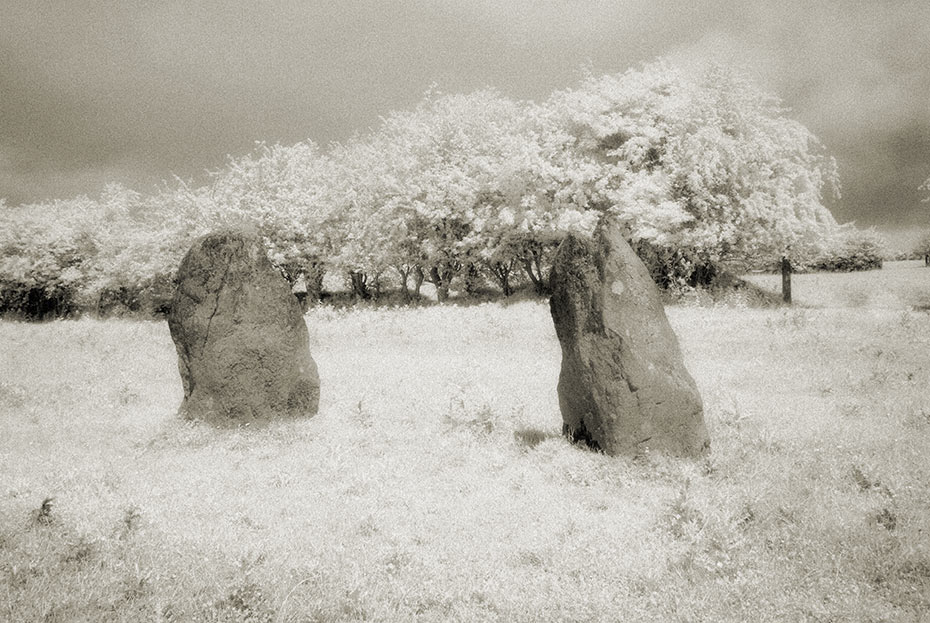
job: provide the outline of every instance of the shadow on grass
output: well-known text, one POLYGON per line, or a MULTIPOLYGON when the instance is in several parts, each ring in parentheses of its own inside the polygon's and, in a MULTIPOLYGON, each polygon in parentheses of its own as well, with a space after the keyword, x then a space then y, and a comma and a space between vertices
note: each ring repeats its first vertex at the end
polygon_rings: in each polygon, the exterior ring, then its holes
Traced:
POLYGON ((514 430, 513 434, 515 441, 518 445, 527 449, 533 449, 548 439, 559 437, 558 434, 549 432, 533 427, 527 427, 514 430))

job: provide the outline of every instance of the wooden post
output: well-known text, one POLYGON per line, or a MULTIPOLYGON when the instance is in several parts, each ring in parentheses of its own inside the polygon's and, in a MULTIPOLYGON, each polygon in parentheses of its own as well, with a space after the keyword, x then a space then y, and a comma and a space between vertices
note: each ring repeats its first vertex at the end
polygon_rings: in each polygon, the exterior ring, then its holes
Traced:
POLYGON ((783 256, 781 260, 782 288, 783 301, 786 303, 791 304, 792 300, 791 293, 791 278, 792 266, 787 256, 783 256))

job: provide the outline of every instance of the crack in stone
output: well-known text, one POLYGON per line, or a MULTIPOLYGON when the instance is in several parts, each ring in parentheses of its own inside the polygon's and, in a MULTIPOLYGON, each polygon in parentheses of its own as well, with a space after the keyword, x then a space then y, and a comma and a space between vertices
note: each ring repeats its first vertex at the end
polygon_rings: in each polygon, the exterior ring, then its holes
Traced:
MULTIPOLYGON (((627 371, 621 366, 619 361, 616 361, 621 372, 620 376, 626 384, 629 391, 636 399, 638 407, 641 409, 642 405, 638 393, 639 388, 632 382, 627 371)), ((615 350, 619 353, 621 353, 624 345, 624 340, 623 336, 613 330, 608 328, 605 332, 608 336, 616 345, 615 350)))
POLYGON ((202 357, 208 340, 213 319, 218 310, 220 296, 224 288, 232 262, 232 258, 231 256, 227 258, 226 265, 217 290, 216 299, 213 310, 208 319, 203 341, 200 350, 200 356, 202 357))

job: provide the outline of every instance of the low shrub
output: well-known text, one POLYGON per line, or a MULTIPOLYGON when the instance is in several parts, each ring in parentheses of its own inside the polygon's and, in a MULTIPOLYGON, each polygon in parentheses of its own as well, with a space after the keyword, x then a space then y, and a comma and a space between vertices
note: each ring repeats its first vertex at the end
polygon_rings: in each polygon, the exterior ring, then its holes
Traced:
POLYGON ((170 310, 174 287, 172 275, 158 274, 153 277, 135 283, 115 282, 101 287, 85 296, 89 300, 84 306, 88 308, 93 307, 96 314, 101 317, 124 316, 165 316, 170 310), (95 298, 95 303, 91 302, 95 298))
POLYGON ((97 254, 96 246, 90 238, 64 225, 55 229, 41 228, 30 221, 10 225, 0 240, 0 315, 31 320, 44 320, 75 315, 79 309, 80 292, 88 281, 86 262, 97 254))
POLYGON ((663 299, 665 303, 704 307, 712 307, 718 305, 755 308, 768 308, 781 306, 783 302, 781 295, 763 288, 751 282, 738 277, 729 272, 723 271, 716 274, 707 284, 694 286, 686 285, 671 287, 663 290, 663 299))
POLYGON ((862 230, 848 228, 840 231, 834 240, 827 244, 820 254, 815 257, 807 267, 809 270, 837 272, 848 272, 869 270, 882 268, 886 244, 884 240, 874 229, 862 230))

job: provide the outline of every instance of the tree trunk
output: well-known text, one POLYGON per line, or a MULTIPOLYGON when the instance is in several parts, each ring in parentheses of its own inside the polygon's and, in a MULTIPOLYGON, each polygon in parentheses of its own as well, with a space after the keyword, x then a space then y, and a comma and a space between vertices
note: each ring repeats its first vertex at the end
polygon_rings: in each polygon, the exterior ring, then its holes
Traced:
POLYGON ((514 293, 509 281, 509 277, 513 269, 515 261, 512 259, 505 262, 494 262, 490 267, 492 273, 500 285, 504 296, 507 297, 514 293))
POLYGON ((419 300, 420 296, 420 290, 423 283, 425 279, 425 274, 420 266, 416 266, 413 271, 414 281, 414 293, 419 300))
POLYGON ((550 291, 549 284, 544 274, 542 264, 542 254, 537 252, 534 256, 533 262, 539 278, 540 289, 539 294, 549 295, 550 291))
POLYGON ((325 272, 325 268, 321 261, 310 265, 307 269, 305 275, 307 294, 306 302, 308 306, 320 301, 322 296, 322 285, 325 272))
POLYGON ((532 256, 526 257, 522 260, 523 267, 533 284, 537 294, 542 295, 548 294, 548 284, 546 284, 541 268, 539 255, 533 252, 532 256))
POLYGON ((408 284, 408 278, 411 272, 410 267, 400 266, 396 266, 394 267, 401 279, 400 280, 402 293, 405 300, 411 299, 408 284))
POLYGON ((509 282, 509 275, 501 275, 501 283, 502 291, 505 297, 509 297, 513 294, 513 290, 509 282))
POLYGON ((477 292, 478 284, 479 286, 480 275, 478 268, 474 263, 467 264, 464 279, 464 286, 465 292, 469 295, 473 295, 477 292))
POLYGON ((787 257, 783 256, 781 262, 782 288, 783 301, 786 303, 791 304, 792 300, 791 289, 791 277, 792 267, 790 262, 787 257))
POLYGON ((353 293, 359 298, 366 300, 371 298, 371 294, 367 286, 368 277, 363 271, 353 271, 349 273, 350 281, 353 293))
POLYGON ((449 283, 443 279, 442 272, 437 266, 430 267, 430 273, 431 281, 436 289, 438 302, 442 302, 447 301, 449 297, 449 283))

